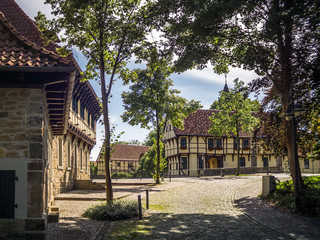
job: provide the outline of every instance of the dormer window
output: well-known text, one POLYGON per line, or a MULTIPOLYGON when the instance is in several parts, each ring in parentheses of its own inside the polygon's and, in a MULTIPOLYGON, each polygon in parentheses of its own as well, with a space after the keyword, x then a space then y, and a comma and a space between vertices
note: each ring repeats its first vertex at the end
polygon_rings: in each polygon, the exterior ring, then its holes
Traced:
POLYGON ((180 140, 180 148, 183 149, 187 149, 187 141, 186 137, 181 137, 180 140))

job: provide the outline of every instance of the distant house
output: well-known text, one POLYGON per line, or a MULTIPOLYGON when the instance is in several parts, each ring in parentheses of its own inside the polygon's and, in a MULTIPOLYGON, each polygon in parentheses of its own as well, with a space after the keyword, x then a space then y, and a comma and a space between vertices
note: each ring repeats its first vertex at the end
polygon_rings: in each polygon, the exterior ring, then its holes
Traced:
POLYGON ((169 122, 166 128, 163 138, 165 149, 165 153, 168 163, 168 169, 172 175, 186 175, 195 176, 199 173, 209 175, 215 175, 220 174, 222 167, 228 173, 235 173, 237 166, 237 153, 240 152, 240 172, 245 173, 266 172, 267 170, 271 172, 277 172, 281 171, 282 163, 282 158, 277 157, 271 152, 266 152, 261 149, 257 143, 253 142, 253 134, 240 133, 240 144, 238 147, 235 135, 228 137, 225 135, 220 137, 214 136, 209 133, 212 123, 209 118, 212 114, 219 110, 209 110, 201 109, 191 114, 185 118, 183 130, 173 127, 169 122))
POLYGON ((8 233, 16 237, 34 236, 38 234, 37 238, 44 238, 43 232, 46 217, 49 213, 50 207, 54 202, 54 195, 72 189, 76 180, 90 179, 89 155, 96 142, 96 123, 100 115, 100 104, 96 95, 89 83, 80 81, 80 69, 71 54, 67 58, 59 55, 54 44, 44 45, 41 32, 13 0, 1 0, 0 7, 0 151, 0 239, 3 233, 8 233))
MULTIPOLYGON (((112 151, 111 162, 111 173, 118 172, 125 172, 136 171, 138 168, 141 157, 151 148, 148 146, 129 145, 123 144, 115 144, 113 147, 112 151)), ((101 150, 97 160, 98 168, 98 175, 105 175, 104 158, 104 154, 101 154, 101 150)))

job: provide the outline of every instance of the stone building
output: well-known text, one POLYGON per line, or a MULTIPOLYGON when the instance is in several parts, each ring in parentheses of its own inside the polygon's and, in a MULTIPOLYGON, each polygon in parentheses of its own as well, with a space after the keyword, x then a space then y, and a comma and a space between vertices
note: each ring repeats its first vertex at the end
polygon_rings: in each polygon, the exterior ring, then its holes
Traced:
POLYGON ((56 51, 57 46, 53 44, 45 45, 40 32, 34 23, 19 7, 13 0, 0 0, 0 153, 0 238, 10 233, 14 238, 32 236, 42 238, 45 225, 45 220, 54 201, 54 196, 59 193, 73 188, 75 181, 79 179, 89 179, 89 157, 91 150, 95 144, 95 134, 96 122, 100 115, 100 103, 89 82, 80 82, 80 69, 72 55, 65 57, 60 56, 56 51))
MULTIPOLYGON (((111 173, 118 172, 127 172, 139 170, 138 169, 141 157, 151 148, 148 146, 129 145, 125 144, 115 144, 113 147, 112 151, 111 162, 110 167, 111 165, 111 173)), ((97 160, 98 172, 97 174, 101 176, 106 174, 105 173, 104 160, 104 155, 100 153, 97 160)))

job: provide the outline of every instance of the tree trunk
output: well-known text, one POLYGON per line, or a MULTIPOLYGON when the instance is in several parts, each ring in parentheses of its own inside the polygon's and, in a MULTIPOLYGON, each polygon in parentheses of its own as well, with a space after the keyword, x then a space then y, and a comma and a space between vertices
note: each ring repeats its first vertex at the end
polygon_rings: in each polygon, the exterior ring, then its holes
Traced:
POLYGON ((156 111, 156 117, 157 133, 157 146, 156 151, 157 149, 157 154, 156 171, 156 184, 160 184, 160 129, 158 115, 158 111, 156 111))
POLYGON ((240 173, 240 144, 239 131, 238 126, 236 131, 237 131, 236 135, 237 133, 236 137, 237 141, 237 168, 236 175, 237 177, 240 173))
POLYGON ((105 134, 104 146, 105 150, 104 160, 105 162, 105 167, 106 189, 106 198, 108 202, 113 201, 113 194, 111 178, 110 169, 110 157, 111 153, 110 144, 110 128, 108 112, 108 97, 106 93, 105 75, 103 54, 101 54, 100 59, 100 69, 101 87, 102 101, 103 115, 103 119, 105 134))

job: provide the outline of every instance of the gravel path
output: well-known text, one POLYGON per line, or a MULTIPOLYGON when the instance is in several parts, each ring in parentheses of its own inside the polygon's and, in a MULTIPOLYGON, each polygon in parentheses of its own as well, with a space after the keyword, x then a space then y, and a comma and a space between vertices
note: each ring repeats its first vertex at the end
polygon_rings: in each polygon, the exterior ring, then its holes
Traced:
POLYGON ((274 231, 254 221, 241 211, 234 204, 235 193, 241 187, 253 181, 260 181, 261 186, 261 176, 234 178, 230 177, 220 178, 212 178, 190 179, 185 180, 183 185, 154 194, 150 198, 150 203, 151 209, 159 210, 159 212, 154 212, 144 219, 138 223, 134 221, 120 222, 114 222, 111 235, 104 239, 291 239, 291 238, 276 231, 274 231))

